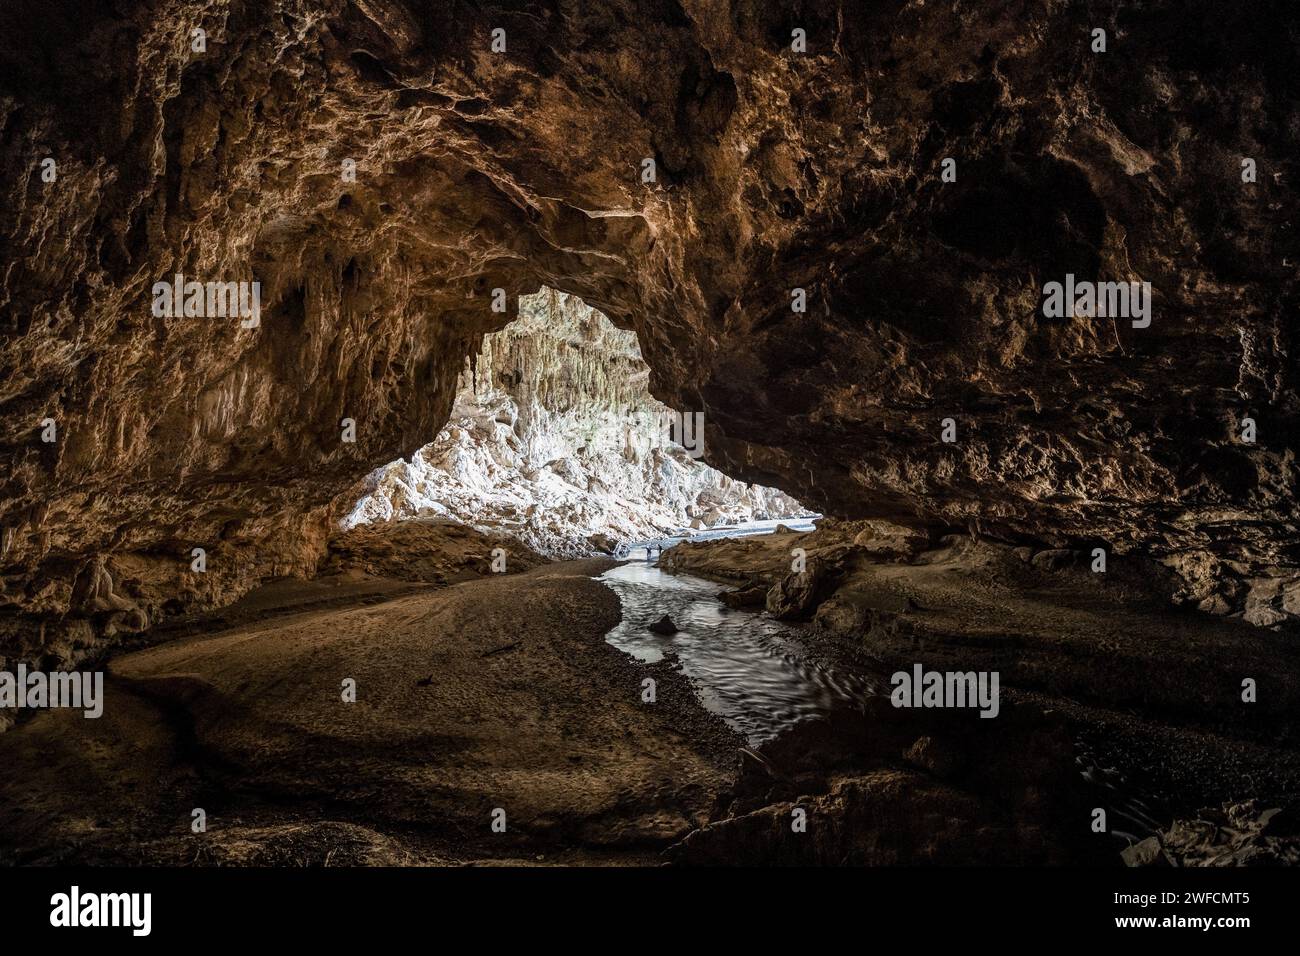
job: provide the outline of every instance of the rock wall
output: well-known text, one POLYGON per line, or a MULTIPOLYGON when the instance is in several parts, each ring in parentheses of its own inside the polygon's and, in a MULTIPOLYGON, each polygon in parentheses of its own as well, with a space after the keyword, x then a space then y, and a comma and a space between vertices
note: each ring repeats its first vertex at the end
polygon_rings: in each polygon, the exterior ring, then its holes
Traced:
POLYGON ((669 409, 651 397, 645 385, 649 374, 632 332, 615 329, 603 316, 574 297, 547 290, 520 300, 519 319, 504 330, 487 336, 462 377, 450 420, 434 440, 409 459, 389 463, 366 478, 363 497, 343 520, 343 527, 420 516, 452 517, 484 530, 507 533, 545 555, 576 556, 608 549, 618 542, 658 537, 686 528, 803 515, 807 509, 778 490, 740 483, 709 467, 666 436, 661 425, 669 409))
MULTIPOLYGON (((491 311, 495 288, 512 302, 544 285, 577 295, 638 336, 656 399, 706 416, 708 462, 736 478, 779 487, 821 512, 955 527, 1048 543, 1093 539, 1177 561, 1202 600, 1240 608, 1257 582, 1295 573, 1296 332, 1297 7, 1292 2, 920 0, 554 0, 536 3, 394 0, 21 1, 7 5, 0 67, 0 295, 0 598, 7 609, 0 644, 36 651, 131 612, 101 605, 130 588, 180 601, 193 547, 207 548, 209 578, 192 586, 225 597, 274 570, 307 569, 357 477, 420 448, 449 418, 463 361, 513 315, 491 311), (1096 318, 1045 319, 1039 304, 1044 284, 1071 276, 1152 283, 1151 325, 1096 318), (153 310, 153 285, 179 274, 195 282, 260 282, 260 322, 153 310), (1240 440, 1245 417, 1258 422, 1257 442, 1240 440), (806 31, 806 53, 792 50, 793 30, 806 31)), ((161 605, 132 599, 148 618, 161 605)))

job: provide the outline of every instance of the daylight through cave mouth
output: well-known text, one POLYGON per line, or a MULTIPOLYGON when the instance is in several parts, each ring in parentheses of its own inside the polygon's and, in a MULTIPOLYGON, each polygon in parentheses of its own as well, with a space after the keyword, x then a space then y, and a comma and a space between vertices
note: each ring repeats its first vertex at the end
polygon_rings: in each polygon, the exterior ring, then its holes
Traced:
POLYGON ((811 517, 809 510, 780 490, 735 480, 704 463, 704 432, 681 428, 681 418, 648 392, 650 369, 642 359, 635 332, 617 329, 602 313, 575 297, 546 287, 519 299, 518 317, 502 330, 485 336, 481 350, 465 362, 450 418, 434 440, 409 457, 383 466, 365 478, 363 495, 340 523, 344 530, 375 522, 441 518, 460 521, 484 532, 504 534, 549 557, 567 557, 623 551, 642 542, 746 526, 752 522, 811 517))

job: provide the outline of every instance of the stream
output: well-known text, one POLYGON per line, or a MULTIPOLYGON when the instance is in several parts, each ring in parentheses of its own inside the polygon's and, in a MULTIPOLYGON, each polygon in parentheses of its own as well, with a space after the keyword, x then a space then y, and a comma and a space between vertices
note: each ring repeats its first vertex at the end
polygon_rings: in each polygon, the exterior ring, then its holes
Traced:
MULTIPOLYGON (((727 586, 684 573, 668 573, 653 565, 644 547, 631 558, 597 577, 616 592, 622 605, 622 621, 606 635, 607 642, 643 663, 652 664, 671 657, 690 682, 703 706, 717 714, 754 747, 771 740, 795 723, 847 708, 857 708, 865 697, 890 692, 879 678, 824 666, 809 659, 798 627, 777 621, 758 610, 727 608, 716 597, 727 586), (677 625, 677 633, 665 635, 652 632, 648 626, 666 615, 677 625)), ((1103 767, 1089 748, 1076 744, 1075 760, 1083 785, 1116 821, 1109 833, 1123 846, 1158 832, 1166 813, 1115 770, 1103 767)))
POLYGON ((806 660, 799 630, 750 610, 727 608, 716 597, 725 586, 686 574, 670 574, 642 560, 627 561, 598 577, 619 594, 624 618, 606 637, 606 641, 644 663, 654 663, 672 656, 693 685, 704 707, 719 715, 754 746, 762 743, 799 721, 851 706, 876 690, 868 678, 824 668, 806 660), (674 635, 662 635, 650 631, 648 626, 666 613, 680 630, 674 635))

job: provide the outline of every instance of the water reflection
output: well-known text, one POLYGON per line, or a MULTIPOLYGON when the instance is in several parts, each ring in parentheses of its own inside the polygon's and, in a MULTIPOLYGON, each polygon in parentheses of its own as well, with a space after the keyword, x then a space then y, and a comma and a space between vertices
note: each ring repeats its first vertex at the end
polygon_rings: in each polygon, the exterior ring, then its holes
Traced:
POLYGON ((851 705, 873 690, 867 678, 819 667, 805 659, 797 630, 754 611, 729 609, 716 600, 720 585, 688 575, 667 573, 641 561, 628 561, 599 577, 617 592, 623 605, 623 621, 606 636, 608 642, 643 662, 652 663, 672 657, 693 684, 702 703, 755 744, 768 740, 795 722, 851 705), (674 635, 655 634, 647 627, 666 613, 680 630, 674 635))

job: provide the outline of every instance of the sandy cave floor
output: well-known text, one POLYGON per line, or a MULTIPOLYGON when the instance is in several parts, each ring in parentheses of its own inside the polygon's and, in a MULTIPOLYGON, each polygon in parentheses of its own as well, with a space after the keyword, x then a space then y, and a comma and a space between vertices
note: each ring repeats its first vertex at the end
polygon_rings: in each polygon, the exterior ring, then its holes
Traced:
POLYGON ((668 667, 644 670, 602 640, 620 615, 614 594, 593 580, 610 562, 590 560, 543 566, 520 575, 494 576, 437 590, 381 581, 349 585, 369 602, 377 591, 397 591, 391 601, 284 613, 283 603, 320 599, 321 584, 303 583, 245 601, 245 623, 115 658, 110 665, 104 718, 92 721, 67 711, 42 713, 15 732, 0 736, 0 841, 13 863, 416 864, 482 860, 574 863, 653 862, 658 849, 702 823, 735 760, 736 740, 668 667), (641 681, 650 672, 658 682, 656 706, 641 704, 641 681), (507 833, 493 834, 489 814, 499 806, 507 811, 507 833), (207 811, 208 833, 190 834, 191 810, 207 811), (343 678, 357 680, 357 703, 340 702, 343 678))

